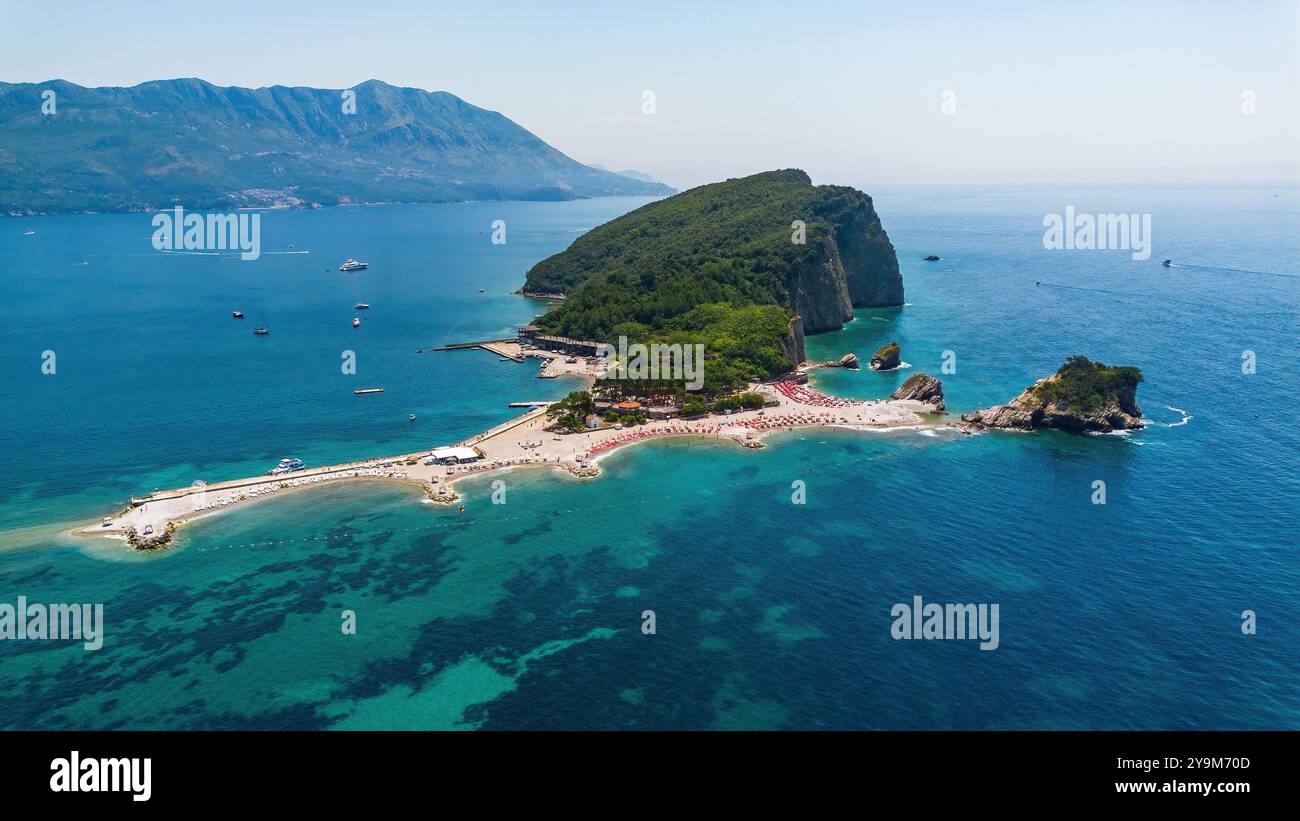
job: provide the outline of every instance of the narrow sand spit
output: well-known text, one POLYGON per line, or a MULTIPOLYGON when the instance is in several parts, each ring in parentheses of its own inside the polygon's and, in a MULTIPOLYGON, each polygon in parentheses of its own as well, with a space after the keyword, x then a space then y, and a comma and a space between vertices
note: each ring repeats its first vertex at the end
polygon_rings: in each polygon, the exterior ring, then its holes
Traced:
POLYGON ((678 419, 656 421, 626 429, 606 428, 562 435, 545 430, 545 408, 537 408, 458 444, 474 448, 484 457, 476 463, 461 465, 426 464, 429 451, 307 469, 277 476, 266 475, 155 492, 103 523, 74 529, 73 535, 128 536, 164 547, 175 526, 275 495, 327 483, 367 480, 403 481, 420 485, 431 500, 450 503, 459 500, 453 485, 461 479, 520 466, 546 466, 584 477, 597 475, 601 456, 638 442, 681 436, 706 436, 732 441, 746 447, 761 447, 765 435, 798 427, 833 427, 859 429, 919 429, 947 427, 926 417, 931 407, 912 400, 880 400, 861 402, 837 399, 803 388, 790 395, 766 384, 756 390, 778 403, 773 407, 694 420, 678 419))

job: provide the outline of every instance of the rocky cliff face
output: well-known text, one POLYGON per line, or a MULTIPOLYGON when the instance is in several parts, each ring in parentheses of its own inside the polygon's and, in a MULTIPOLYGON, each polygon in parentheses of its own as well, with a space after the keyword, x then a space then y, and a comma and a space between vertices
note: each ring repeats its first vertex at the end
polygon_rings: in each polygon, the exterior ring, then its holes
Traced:
POLYGON ((857 191, 859 206, 848 223, 835 232, 851 302, 854 307, 898 306, 904 304, 904 289, 895 251, 875 211, 870 196, 857 191))
POLYGON ((789 284, 789 309, 802 318, 805 330, 809 333, 839 329, 853 317, 853 307, 838 245, 834 236, 829 234, 822 237, 817 255, 799 268, 789 284))
POLYGON ((813 260, 801 266, 792 281, 788 283, 791 297, 788 307, 803 317, 806 332, 813 333, 840 329, 853 315, 853 308, 903 305, 904 299, 903 285, 894 248, 882 226, 869 196, 859 191, 845 188, 851 206, 831 221, 818 246, 819 252, 813 260))
POLYGON ((793 316, 789 322, 787 338, 782 343, 782 350, 796 368, 806 360, 805 343, 805 337, 802 319, 798 316, 793 316))
POLYGON ((924 373, 918 373, 910 377, 891 394, 890 399, 899 400, 912 400, 919 401, 932 406, 935 412, 943 412, 945 408, 942 384, 938 378, 932 377, 924 373))
POLYGON ((977 427, 1022 430, 1053 428, 1074 432, 1126 430, 1145 427, 1135 400, 1136 388, 1142 377, 1137 368, 1110 368, 1082 357, 1072 357, 1058 372, 1037 382, 1008 403, 963 415, 962 420, 977 427))

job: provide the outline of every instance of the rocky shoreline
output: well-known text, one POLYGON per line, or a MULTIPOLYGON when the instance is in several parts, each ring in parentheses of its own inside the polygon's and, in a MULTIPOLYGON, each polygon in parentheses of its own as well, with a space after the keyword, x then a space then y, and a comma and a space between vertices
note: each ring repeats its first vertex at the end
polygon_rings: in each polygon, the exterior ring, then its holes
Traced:
POLYGON ((126 536, 128 546, 132 549, 139 552, 151 552, 169 547, 177 530, 177 522, 169 522, 161 533, 142 535, 134 528, 129 529, 126 536))
POLYGON ((515 293, 524 297, 544 300, 559 301, 567 300, 567 295, 560 293, 534 292, 522 289, 517 289, 515 293))

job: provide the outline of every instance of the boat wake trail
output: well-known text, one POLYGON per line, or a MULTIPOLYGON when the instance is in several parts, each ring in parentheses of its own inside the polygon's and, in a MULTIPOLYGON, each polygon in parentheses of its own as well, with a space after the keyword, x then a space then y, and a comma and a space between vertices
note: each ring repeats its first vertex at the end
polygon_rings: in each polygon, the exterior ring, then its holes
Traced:
POLYGON ((1286 278, 1297 278, 1296 274, 1280 272, 1271 272, 1227 267, 1207 266, 1177 263, 1172 263, 1167 267, 1212 273, 1243 274, 1257 276, 1268 276, 1286 278))
POLYGON ((1167 423, 1165 427, 1175 427, 1184 426, 1195 417, 1189 415, 1185 410, 1171 406, 1166 406, 1167 409, 1178 413, 1183 417, 1179 421, 1172 423, 1167 423))
POLYGON ((1101 293, 1127 297, 1144 298, 1148 295, 1131 292, 1067 285, 1039 281, 1034 284, 1040 287, 1087 292, 1092 293, 1101 293))
POLYGON ((1196 309, 1205 309, 1212 306, 1205 303, 1170 298, 1160 294, 1152 293, 1145 293, 1059 284, 1043 281, 1037 281, 1035 285, 1044 288, 1091 293, 1103 294, 1148 302, 1152 300, 1159 300, 1165 304, 1178 305, 1196 309))

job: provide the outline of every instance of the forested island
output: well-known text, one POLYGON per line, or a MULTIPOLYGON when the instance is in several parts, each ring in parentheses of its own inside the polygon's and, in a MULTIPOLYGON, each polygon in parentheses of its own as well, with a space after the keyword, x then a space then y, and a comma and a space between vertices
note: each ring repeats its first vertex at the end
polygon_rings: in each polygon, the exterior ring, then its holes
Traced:
POLYGON ((524 292, 566 295, 566 299, 536 322, 546 333, 611 343, 621 336, 637 342, 702 343, 710 358, 705 373, 705 391, 718 392, 791 371, 804 361, 804 334, 840 329, 858 307, 902 305, 903 286, 894 249, 867 194, 845 186, 814 186, 805 171, 788 169, 705 185, 644 206, 582 235, 570 248, 538 263, 528 272, 524 292))

